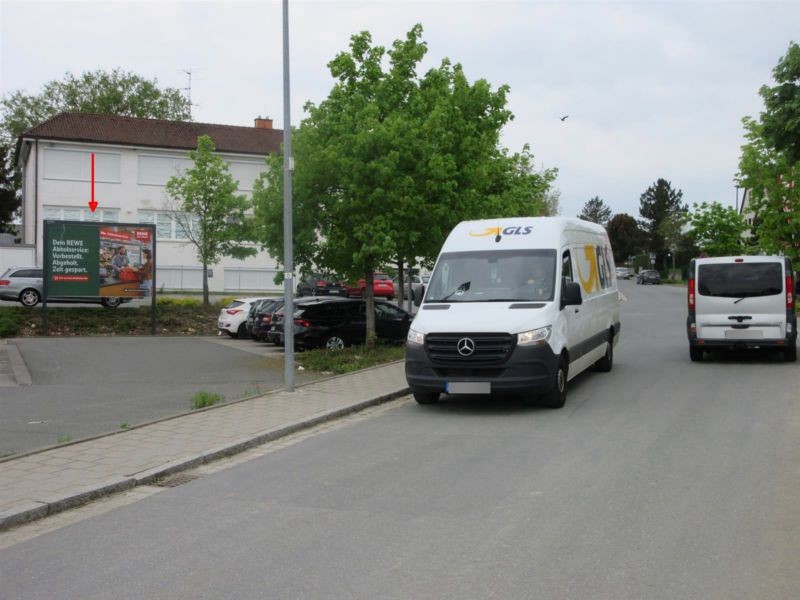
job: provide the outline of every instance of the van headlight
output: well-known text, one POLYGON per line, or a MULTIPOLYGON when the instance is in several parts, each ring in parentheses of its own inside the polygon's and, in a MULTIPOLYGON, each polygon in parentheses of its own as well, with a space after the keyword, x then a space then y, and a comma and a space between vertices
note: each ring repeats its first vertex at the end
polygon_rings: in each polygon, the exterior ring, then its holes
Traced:
POLYGON ((425 334, 411 329, 410 328, 407 337, 407 342, 410 344, 422 345, 424 342, 425 334))
POLYGON ((520 333, 517 334, 517 344, 521 346, 537 346, 546 344, 549 341, 551 333, 551 326, 548 326, 520 333))

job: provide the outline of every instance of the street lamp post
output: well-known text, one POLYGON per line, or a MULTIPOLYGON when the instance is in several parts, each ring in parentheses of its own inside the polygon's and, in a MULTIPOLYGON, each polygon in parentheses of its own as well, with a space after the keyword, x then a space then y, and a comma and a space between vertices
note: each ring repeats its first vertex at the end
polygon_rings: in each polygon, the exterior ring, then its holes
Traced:
POLYGON ((283 162, 284 206, 284 352, 284 384, 286 391, 294 392, 294 336, 293 283, 293 236, 292 209, 292 176, 293 164, 291 140, 289 54, 288 0, 283 0, 283 126, 284 158, 283 162))

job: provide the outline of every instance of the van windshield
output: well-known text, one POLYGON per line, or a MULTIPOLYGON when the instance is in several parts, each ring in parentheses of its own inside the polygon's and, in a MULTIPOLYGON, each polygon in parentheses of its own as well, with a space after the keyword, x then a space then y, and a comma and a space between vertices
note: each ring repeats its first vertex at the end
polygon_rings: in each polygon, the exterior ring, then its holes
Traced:
POLYGON ((478 251, 447 253, 441 254, 431 278, 425 302, 488 302, 521 301, 552 301, 554 297, 556 258, 556 250, 510 250, 506 251, 478 251))
POLYGON ((697 283, 698 293, 704 296, 743 298, 775 295, 783 293, 782 265, 778 262, 760 263, 742 263, 710 264, 700 265, 698 269, 697 283))

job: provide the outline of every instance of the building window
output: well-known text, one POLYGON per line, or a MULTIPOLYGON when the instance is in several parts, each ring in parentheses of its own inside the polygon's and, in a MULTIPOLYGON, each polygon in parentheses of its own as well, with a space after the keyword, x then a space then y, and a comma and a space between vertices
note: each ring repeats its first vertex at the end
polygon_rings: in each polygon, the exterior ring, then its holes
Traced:
POLYGON ((165 186, 171 177, 180 175, 187 169, 193 167, 193 162, 187 158, 164 156, 140 155, 138 158, 138 184, 145 185, 165 186))
POLYGON ((99 208, 93 213, 89 208, 44 206, 44 220, 61 220, 103 222, 119 222, 119 209, 107 208, 103 209, 99 208))
POLYGON ((196 231, 199 223, 199 218, 188 215, 180 214, 176 214, 164 211, 148 211, 140 210, 138 213, 138 219, 140 223, 156 224, 157 238, 161 240, 170 240, 185 241, 189 239, 186 229, 188 225, 190 233, 196 231))
MULTIPOLYGON (((80 150, 71 150, 47 148, 44 151, 44 179, 79 181, 91 181, 91 152, 80 150)), ((120 183, 120 154, 95 152, 95 181, 102 183, 120 183)))

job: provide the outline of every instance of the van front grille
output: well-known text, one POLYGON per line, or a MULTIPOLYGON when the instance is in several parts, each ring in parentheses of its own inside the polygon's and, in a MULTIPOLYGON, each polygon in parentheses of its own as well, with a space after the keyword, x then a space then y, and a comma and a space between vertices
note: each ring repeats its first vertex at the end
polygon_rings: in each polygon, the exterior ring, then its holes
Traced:
POLYGON ((510 355, 514 348, 517 337, 507 333, 428 333, 425 338, 425 345, 428 356, 433 364, 462 365, 468 363, 474 365, 491 365, 504 363, 510 355), (459 342, 475 349, 470 353, 459 352, 459 342))

